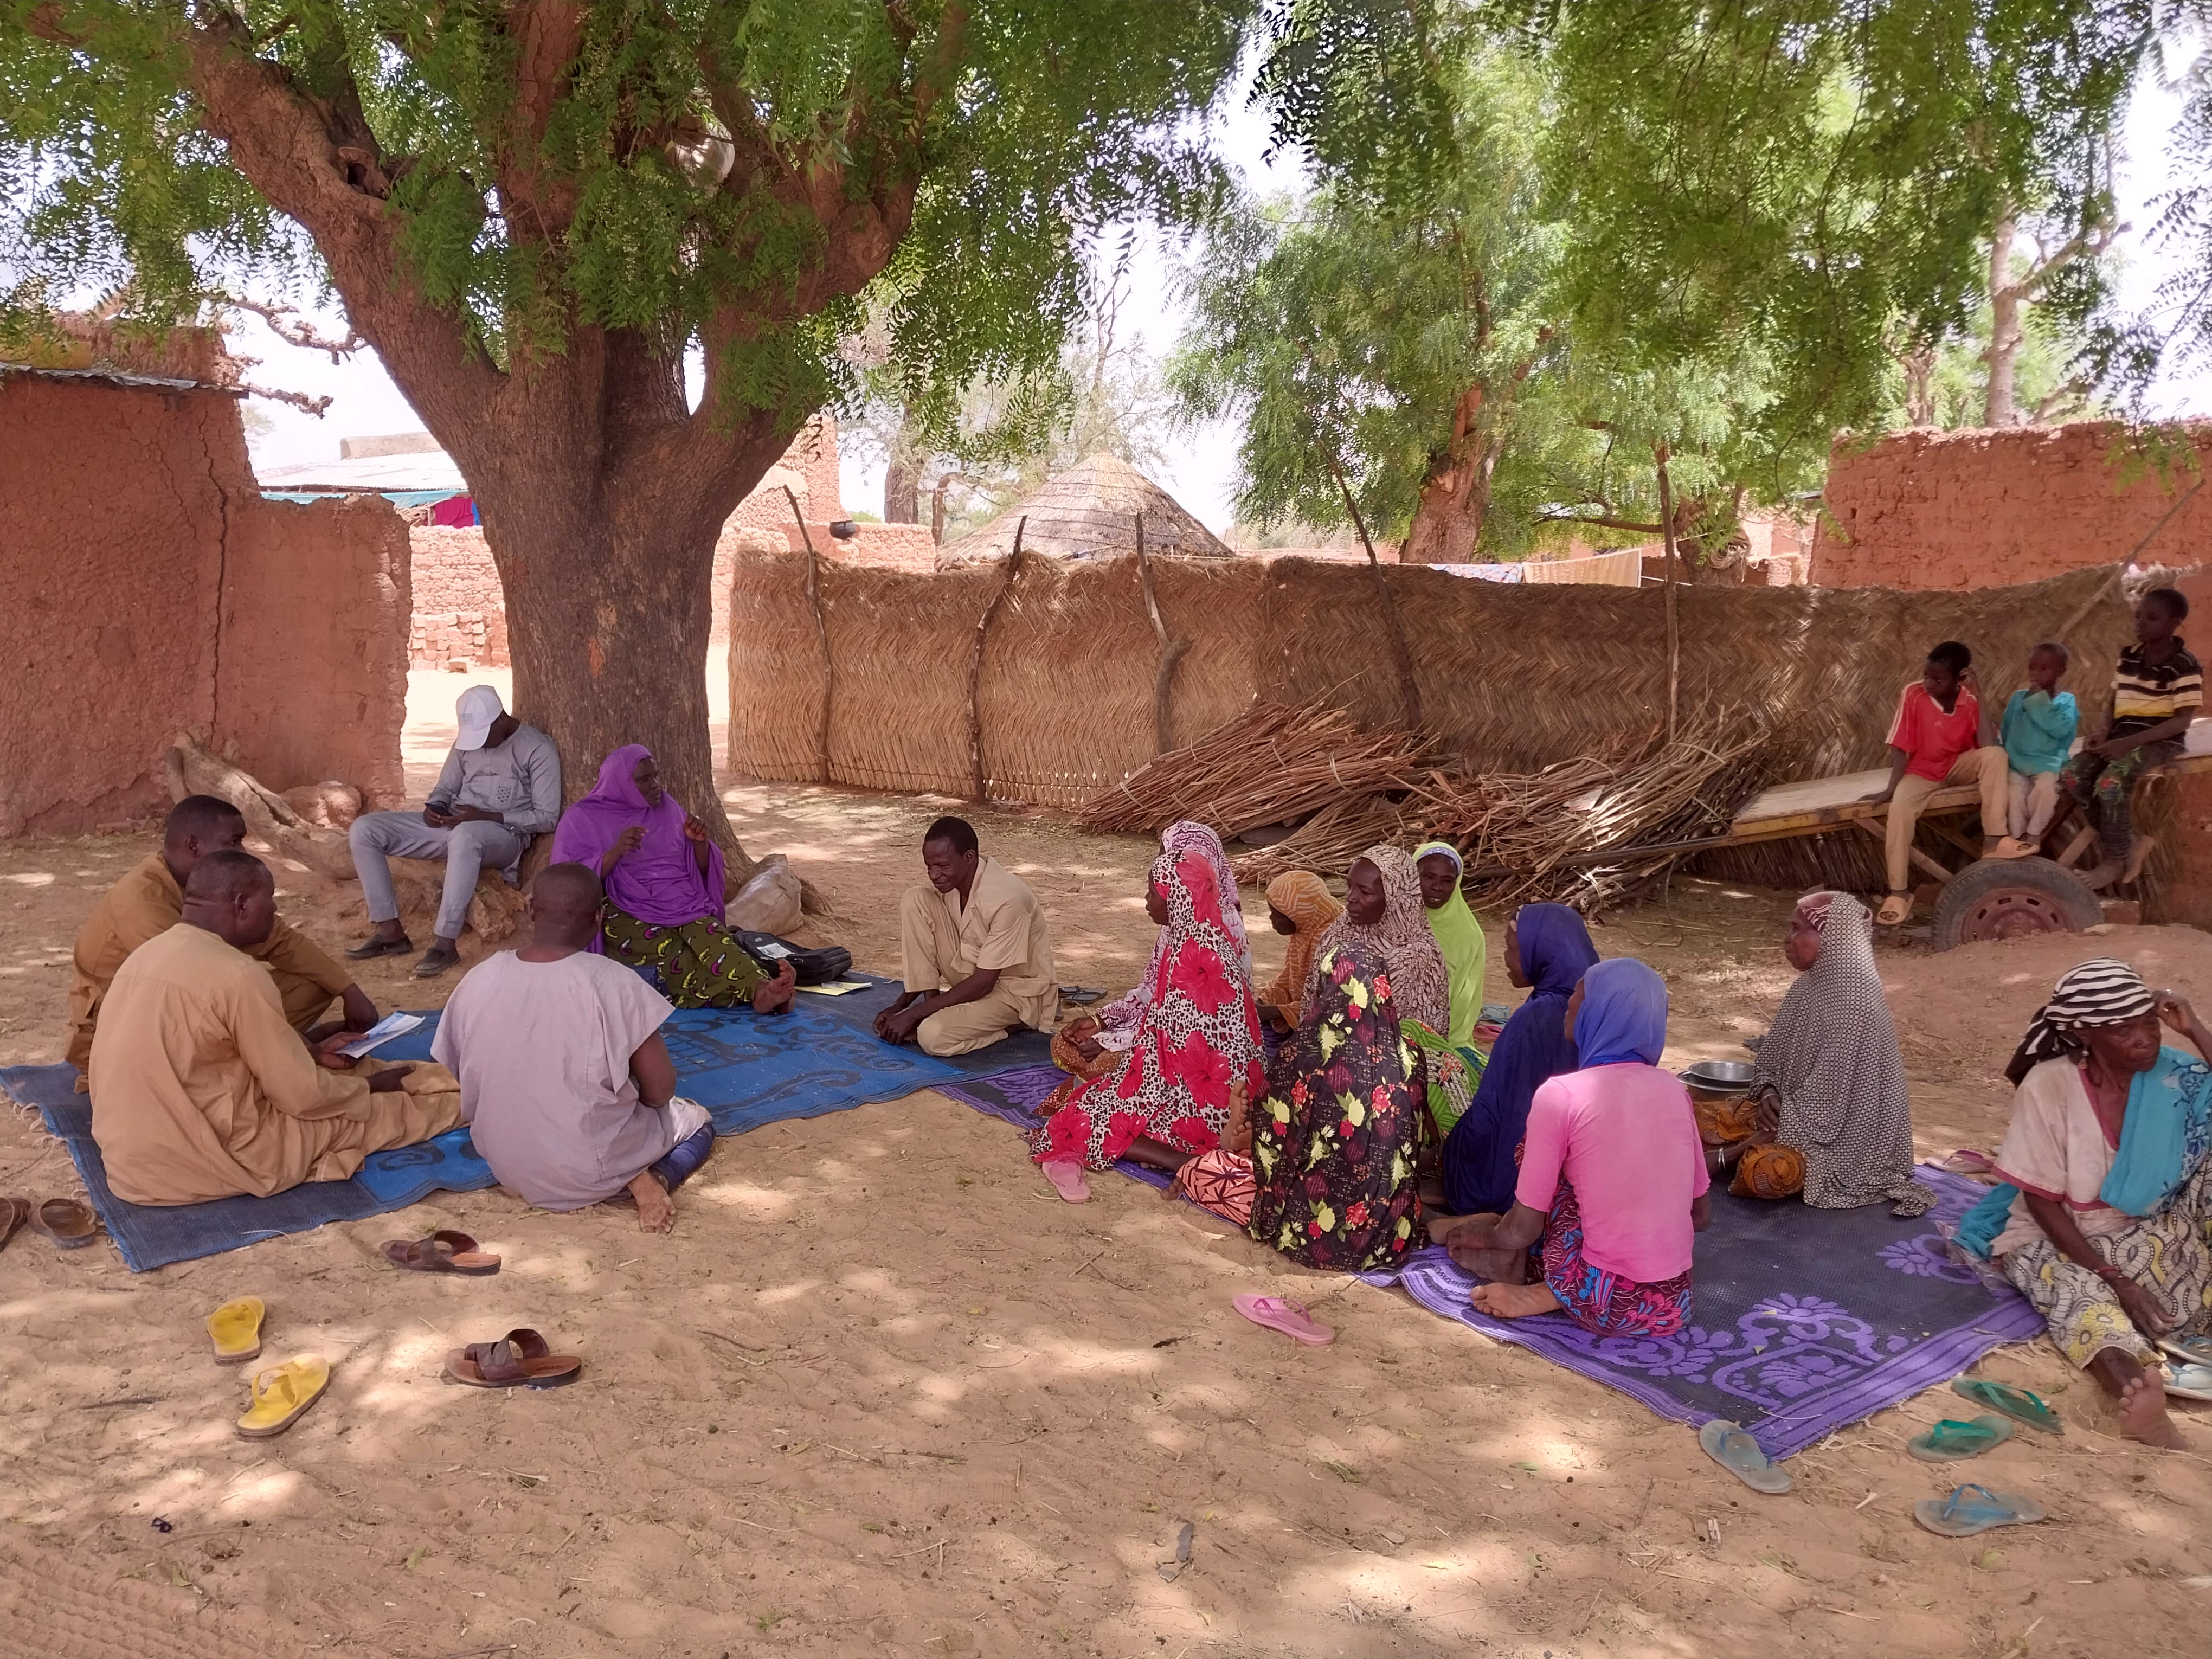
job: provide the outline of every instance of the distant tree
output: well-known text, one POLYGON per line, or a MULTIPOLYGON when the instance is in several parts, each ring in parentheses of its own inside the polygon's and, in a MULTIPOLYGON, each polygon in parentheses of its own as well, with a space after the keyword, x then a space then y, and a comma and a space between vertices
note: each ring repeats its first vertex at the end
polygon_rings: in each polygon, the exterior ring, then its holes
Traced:
POLYGON ((617 743, 649 742, 672 789, 727 840, 709 759, 704 675, 712 549, 720 526, 815 410, 852 389, 838 343, 863 323, 862 295, 884 283, 893 356, 939 391, 1051 363, 1082 310, 1085 239, 1099 227, 1152 216, 1185 219, 1214 198, 1218 176, 1201 122, 1249 46, 1267 46, 1257 0, 1034 7, 1014 0, 716 0, 669 8, 520 0, 500 6, 403 6, 383 0, 152 0, 128 6, 70 0, 0 0, 0 328, 23 327, 54 295, 129 284, 137 320, 166 325, 234 287, 331 284, 348 318, 471 482, 508 599, 519 707, 552 732, 579 780, 617 743), (706 362, 703 400, 687 402, 683 363, 695 345, 706 362))
POLYGON ((1504 52, 1478 52, 1452 72, 1443 160, 1380 192, 1358 179, 1327 182, 1304 199, 1243 200, 1212 229, 1186 279, 1194 312, 1169 364, 1168 380, 1190 418, 1243 417, 1239 519, 1335 527, 1347 521, 1342 480, 1371 528, 1405 538, 1400 557, 1412 562, 1468 562, 1485 532, 1503 463, 1533 452, 1519 434, 1528 402, 1550 383, 1539 371, 1556 351, 1555 272, 1565 231, 1543 215, 1534 154, 1543 118, 1541 77, 1504 52))

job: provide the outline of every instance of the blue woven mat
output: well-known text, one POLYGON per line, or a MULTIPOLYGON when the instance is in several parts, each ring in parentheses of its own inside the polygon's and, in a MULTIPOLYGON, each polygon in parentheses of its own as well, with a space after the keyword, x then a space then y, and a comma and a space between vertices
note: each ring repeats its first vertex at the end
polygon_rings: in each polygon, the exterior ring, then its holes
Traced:
MULTIPOLYGON (((720 1134, 738 1133, 773 1122, 817 1116, 1046 1059, 1050 1039, 1028 1031, 975 1054, 945 1060, 880 1042, 872 1034, 873 1016, 897 994, 895 982, 872 981, 870 989, 833 999, 803 994, 790 1014, 762 1019, 747 1010, 677 1011, 662 1028, 684 1094, 709 1109, 720 1134)), ((438 1190, 469 1191, 493 1185, 490 1170, 476 1154, 465 1127, 421 1144, 376 1154, 349 1181, 306 1183, 270 1198, 240 1197, 177 1206, 144 1206, 119 1199, 110 1190, 92 1130, 89 1097, 74 1093, 75 1070, 58 1066, 0 1068, 0 1085, 19 1102, 39 1109, 49 1130, 64 1140, 104 1225, 130 1267, 141 1271, 233 1249, 267 1238, 403 1208, 438 1190)), ((438 1016, 432 1012, 420 1028, 377 1050, 377 1058, 398 1063, 428 1059, 438 1016)))

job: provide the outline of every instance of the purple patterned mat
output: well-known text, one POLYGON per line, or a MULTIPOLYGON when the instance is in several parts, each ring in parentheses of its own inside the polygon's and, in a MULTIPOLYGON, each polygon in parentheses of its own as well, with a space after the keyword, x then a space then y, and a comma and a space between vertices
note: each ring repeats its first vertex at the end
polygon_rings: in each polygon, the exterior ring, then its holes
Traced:
POLYGON ((1672 1338, 1595 1338, 1560 1313, 1507 1322, 1474 1312, 1468 1303, 1474 1280, 1434 1246, 1411 1256, 1395 1278, 1421 1306, 1630 1395, 1659 1415, 1691 1425, 1729 1418, 1750 1431, 1771 1459, 1787 1458, 1839 1429, 1960 1375, 1990 1349, 2039 1335, 2045 1321, 2017 1292, 1950 1259, 1944 1234, 1987 1189, 1929 1165, 1917 1174, 1940 1194, 1936 1209, 1913 1220, 1892 1218, 1884 1205, 1835 1212, 1713 1194, 1713 1222, 1696 1243, 1692 1324, 1672 1338))
MULTIPOLYGON (((1054 1065, 1024 1066, 986 1076, 928 1086, 1026 1132, 1036 1126, 1036 1107, 1068 1077, 1054 1065)), ((1119 1172, 1164 1191, 1169 1184, 1169 1176, 1124 1160, 1115 1165, 1119 1172)))
MULTIPOLYGON (((2039 1335, 2045 1322, 2014 1289, 1951 1259, 1944 1237, 1986 1188, 1930 1165, 1917 1172, 1939 1195, 1937 1206, 1923 1218, 1897 1219, 1881 1204, 1840 1212, 1713 1194, 1713 1222, 1697 1241, 1692 1324, 1672 1339, 1594 1338, 1561 1313, 1508 1322, 1474 1312, 1468 1298, 1475 1282, 1437 1247, 1420 1249, 1398 1272, 1361 1275, 1379 1288, 1399 1283, 1419 1305, 1629 1395, 1660 1416, 1693 1425, 1725 1417, 1750 1431, 1771 1459, 1787 1458, 1834 1431, 1962 1373, 1988 1350, 2039 1335)), ((1024 1131, 1035 1125, 1034 1109, 1066 1075, 1048 1064, 932 1086, 1024 1131)), ((1123 1161, 1120 1172, 1164 1189, 1167 1176, 1123 1161)))

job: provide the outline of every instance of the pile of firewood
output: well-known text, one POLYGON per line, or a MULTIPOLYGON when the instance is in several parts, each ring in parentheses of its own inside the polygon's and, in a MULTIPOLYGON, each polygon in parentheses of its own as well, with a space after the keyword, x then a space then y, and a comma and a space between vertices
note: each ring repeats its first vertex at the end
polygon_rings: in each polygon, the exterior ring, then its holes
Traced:
POLYGON ((1738 808, 1766 782, 1767 724, 1751 708, 1703 708, 1685 717, 1674 740, 1630 741, 1528 775, 1421 763, 1430 743, 1405 731, 1361 732, 1345 713, 1317 703, 1295 708, 1264 703, 1183 750, 1162 757, 1085 810, 1085 828, 1155 831, 1181 817, 1207 823, 1229 840, 1252 828, 1302 819, 1287 838, 1235 859, 1239 882, 1260 885, 1293 868, 1340 876, 1367 847, 1444 839, 1462 850, 1469 894, 1493 908, 1549 898, 1588 910, 1616 904, 1657 878, 1683 854, 1674 844, 1720 834, 1738 808))
POLYGON ((1260 702, 1245 714, 1215 728, 1190 746, 1162 756, 1086 805, 1077 821, 1085 830, 1157 833, 1180 818, 1194 818, 1231 840, 1250 830, 1300 821, 1346 799, 1404 792, 1419 776, 1428 744, 1420 737, 1401 731, 1363 732, 1348 714, 1319 700, 1299 706, 1260 702))

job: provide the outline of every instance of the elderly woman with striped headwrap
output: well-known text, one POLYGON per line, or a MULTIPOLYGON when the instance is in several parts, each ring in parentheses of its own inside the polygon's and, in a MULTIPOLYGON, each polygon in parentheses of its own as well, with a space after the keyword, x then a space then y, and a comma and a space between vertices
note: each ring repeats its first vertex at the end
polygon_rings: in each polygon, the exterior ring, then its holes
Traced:
POLYGON ((1962 1247, 1990 1257, 2045 1317, 2053 1342, 2117 1400, 2124 1432, 2154 1446, 2182 1443, 2166 1412, 2159 1346, 2212 1330, 2205 1292, 2212 1282, 2212 1074, 2201 1056, 2212 1056, 2212 1036, 2183 998, 2153 989, 2125 963, 2098 958, 2069 970, 2035 1018, 2006 1073, 2017 1089, 2011 1122, 1995 1160, 2004 1182, 1962 1220, 1958 1238, 1962 1247), (2198 1055, 2161 1045, 2160 1024, 2188 1038, 2198 1055))

